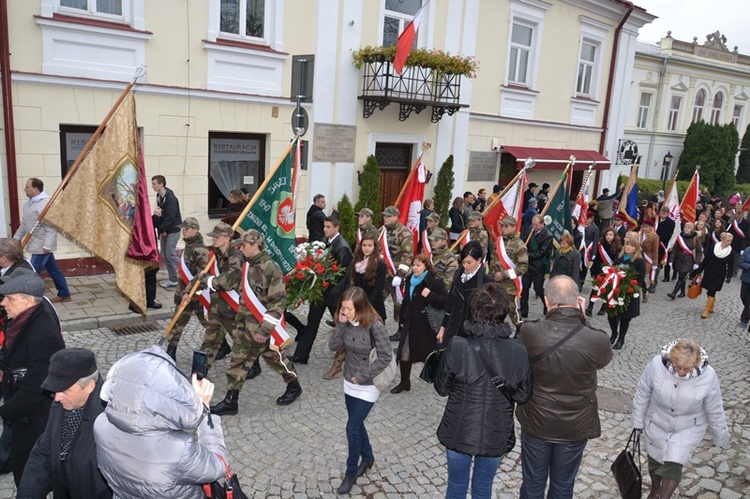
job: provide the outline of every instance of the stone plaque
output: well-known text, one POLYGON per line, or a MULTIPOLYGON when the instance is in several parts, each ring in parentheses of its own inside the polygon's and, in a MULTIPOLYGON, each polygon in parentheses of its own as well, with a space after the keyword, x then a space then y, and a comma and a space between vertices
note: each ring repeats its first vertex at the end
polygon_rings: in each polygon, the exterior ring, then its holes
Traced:
POLYGON ((346 162, 353 163, 355 159, 355 150, 356 130, 356 126, 327 124, 316 123, 314 126, 313 139, 314 143, 313 152, 313 160, 321 162, 346 162))
POLYGON ((468 181, 496 182, 497 176, 498 152, 488 152, 470 151, 470 157, 468 173, 468 181))

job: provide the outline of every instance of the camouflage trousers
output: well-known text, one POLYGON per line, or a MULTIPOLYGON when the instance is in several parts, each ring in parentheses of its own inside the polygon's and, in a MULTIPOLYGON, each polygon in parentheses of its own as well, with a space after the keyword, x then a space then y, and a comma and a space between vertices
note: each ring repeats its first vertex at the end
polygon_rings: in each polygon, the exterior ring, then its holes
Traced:
POLYGON ((393 304, 393 318, 396 323, 399 323, 400 319, 400 314, 401 304, 397 302, 396 289, 392 286, 393 276, 387 275, 385 281, 385 286, 383 292, 383 300, 386 301, 389 296, 392 298, 393 304))
POLYGON ((198 304, 197 306, 191 303, 185 309, 177 321, 171 332, 168 344, 175 347, 179 344, 182 334, 192 315, 196 317, 205 329, 208 325, 208 321, 204 314, 203 307, 198 304))
POLYGON ((218 351, 227 333, 231 334, 234 327, 234 321, 231 319, 226 319, 210 312, 205 329, 204 338, 202 343, 200 349, 208 354, 208 367, 210 368, 215 360, 218 351))
POLYGON ((281 375, 285 384, 297 380, 297 374, 293 364, 282 351, 275 351, 269 347, 269 341, 262 343, 256 342, 253 336, 258 332, 257 325, 248 330, 244 320, 237 320, 232 331, 233 346, 230 364, 226 372, 228 390, 240 391, 246 379, 247 374, 259 356, 263 357, 268 366, 281 375))

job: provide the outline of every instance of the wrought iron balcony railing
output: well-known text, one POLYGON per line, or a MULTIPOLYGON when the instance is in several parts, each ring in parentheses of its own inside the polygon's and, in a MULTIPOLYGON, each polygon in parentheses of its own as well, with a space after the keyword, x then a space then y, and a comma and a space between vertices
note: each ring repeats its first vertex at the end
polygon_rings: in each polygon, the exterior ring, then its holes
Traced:
POLYGON ((461 108, 469 107, 460 103, 461 75, 443 73, 430 68, 420 67, 405 67, 400 74, 396 74, 390 61, 381 60, 379 61, 365 62, 362 66, 363 83, 362 94, 358 97, 364 104, 363 116, 368 119, 376 108, 382 110, 391 103, 397 103, 399 107, 399 121, 405 121, 413 112, 418 114, 428 106, 432 107, 431 121, 436 124, 445 114, 452 115, 461 108))

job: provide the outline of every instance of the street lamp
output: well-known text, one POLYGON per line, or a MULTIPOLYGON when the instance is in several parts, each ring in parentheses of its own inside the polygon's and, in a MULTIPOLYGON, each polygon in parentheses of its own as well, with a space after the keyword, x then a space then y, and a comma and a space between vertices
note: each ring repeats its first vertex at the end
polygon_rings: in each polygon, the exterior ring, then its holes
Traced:
POLYGON ((666 186, 666 181, 668 176, 670 172, 670 167, 673 157, 670 150, 664 157, 663 160, 664 171, 663 176, 663 183, 662 190, 665 190, 666 186))

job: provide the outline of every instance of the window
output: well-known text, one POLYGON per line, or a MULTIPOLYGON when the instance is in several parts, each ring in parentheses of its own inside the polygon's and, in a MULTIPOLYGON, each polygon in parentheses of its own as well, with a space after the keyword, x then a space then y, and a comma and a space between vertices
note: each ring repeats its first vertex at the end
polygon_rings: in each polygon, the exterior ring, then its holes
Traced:
POLYGON ((511 41, 508 72, 508 82, 528 86, 528 76, 534 30, 532 27, 517 23, 514 23, 512 27, 511 41))
POLYGON ((60 6, 86 11, 92 13, 107 14, 121 16, 122 14, 122 0, 60 0, 60 6))
POLYGON ((61 178, 65 176, 80 154, 96 130, 98 126, 80 125, 60 125, 61 174, 61 178))
POLYGON ((254 38, 265 39, 265 0, 220 0, 220 32, 223 33, 237 35, 243 38, 254 38))
POLYGON ((576 87, 576 93, 580 95, 590 96, 592 92, 592 83, 596 58, 596 45, 588 42, 583 42, 581 46, 576 87))
POLYGON ((642 129, 646 129, 650 112, 651 99, 653 94, 643 92, 640 96, 640 102, 638 115, 637 128, 642 129))
POLYGON ((710 119, 710 123, 716 125, 720 124, 721 116, 724 100, 724 94, 721 92, 717 92, 714 97, 713 102, 710 119))
POLYGON ((671 100, 671 104, 668 119, 668 130, 673 131, 677 130, 680 109, 681 105, 682 97, 678 96, 672 96, 671 100))
MULTIPOLYGON (((382 46, 388 46, 395 45, 400 34, 406 26, 413 18, 422 5, 422 0, 385 0, 385 6, 382 36, 382 46)), ((418 35, 419 36, 420 31, 415 38, 413 47, 416 47, 418 35)))
POLYGON ((743 107, 744 106, 739 105, 735 105, 734 108, 733 116, 733 120, 732 121, 736 128, 739 129, 740 127, 740 123, 742 115, 743 107))
POLYGON ((265 179, 264 167, 265 163, 265 147, 266 137, 262 135, 216 132, 209 132, 208 203, 208 213, 210 217, 220 217, 226 214, 230 191, 234 189, 247 188, 251 197, 265 179))
MULTIPOLYGON (((146 31, 144 8, 144 0, 40 0, 40 19, 53 19, 56 14, 72 17, 92 19, 128 25, 138 31, 146 31)), ((122 33, 110 33, 110 43, 102 44, 107 47, 113 44, 119 47, 119 41, 111 40, 111 36, 122 36, 122 33)), ((55 47, 52 52, 61 52, 60 47, 55 47)), ((61 46, 68 48, 63 40, 61 46)), ((102 45, 100 41, 95 50, 102 45)), ((82 32, 79 37, 86 37, 82 32)), ((83 33, 91 33, 90 29, 83 33)), ((111 53, 106 56, 111 58, 111 53)), ((45 53, 45 59, 49 56, 45 53)))
POLYGON ((692 116, 692 122, 697 122, 702 120, 706 101, 706 91, 703 89, 699 89, 696 94, 694 104, 692 116))

